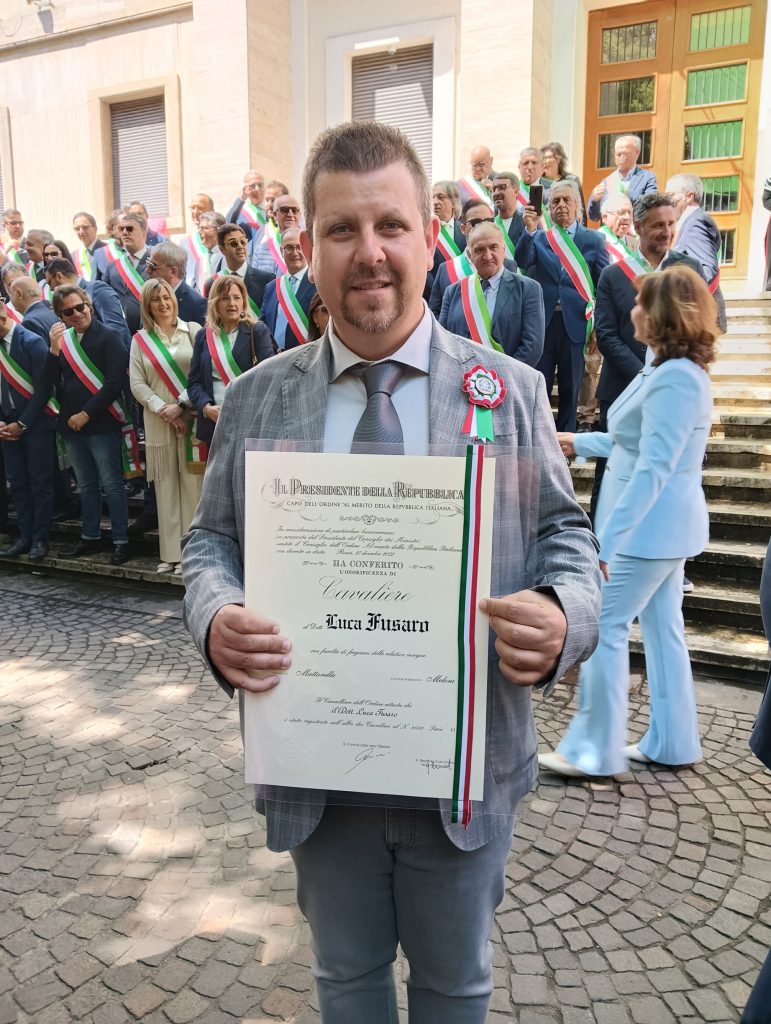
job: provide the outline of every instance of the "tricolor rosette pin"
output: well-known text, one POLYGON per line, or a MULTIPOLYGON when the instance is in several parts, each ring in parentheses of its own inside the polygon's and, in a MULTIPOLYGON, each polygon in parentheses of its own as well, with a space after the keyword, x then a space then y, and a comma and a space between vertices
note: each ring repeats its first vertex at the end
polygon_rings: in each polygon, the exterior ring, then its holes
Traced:
POLYGON ((481 441, 494 441, 492 410, 502 404, 507 392, 503 379, 494 371, 477 364, 463 376, 463 390, 468 396, 470 406, 461 432, 481 441))

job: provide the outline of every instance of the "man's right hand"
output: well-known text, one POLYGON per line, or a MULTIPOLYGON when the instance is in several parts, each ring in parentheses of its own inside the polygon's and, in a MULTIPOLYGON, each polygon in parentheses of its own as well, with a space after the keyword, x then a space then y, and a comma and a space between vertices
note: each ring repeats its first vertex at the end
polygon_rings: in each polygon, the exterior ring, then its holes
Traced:
POLYGON ((218 421, 220 410, 220 406, 208 403, 203 408, 203 413, 204 417, 215 423, 218 421))
POLYGON ((232 686, 256 693, 272 689, 281 679, 277 673, 290 668, 291 660, 287 655, 291 648, 291 641, 279 634, 279 626, 271 620, 262 617, 238 605, 224 605, 213 617, 209 631, 208 646, 209 658, 217 669, 232 686))
POLYGON ((524 208, 522 215, 526 230, 531 234, 538 229, 539 216, 535 209, 532 205, 529 205, 524 208))
POLYGON ((49 332, 50 349, 51 355, 58 356, 61 352, 61 346, 62 338, 65 332, 66 328, 64 324, 59 322, 52 326, 49 332))
POLYGON ((605 193, 606 189, 606 185, 603 179, 594 189, 591 194, 591 198, 595 200, 600 200, 605 193))

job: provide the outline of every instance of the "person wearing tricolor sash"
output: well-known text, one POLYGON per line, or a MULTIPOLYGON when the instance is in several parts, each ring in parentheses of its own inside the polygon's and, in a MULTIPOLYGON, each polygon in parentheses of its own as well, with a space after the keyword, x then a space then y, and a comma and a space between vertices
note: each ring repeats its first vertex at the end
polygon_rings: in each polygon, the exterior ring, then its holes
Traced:
POLYGON ((604 197, 601 204, 601 213, 602 223, 599 229, 604 238, 611 264, 622 260, 639 249, 639 239, 632 233, 633 211, 632 204, 626 196, 618 192, 611 192, 604 197))
POLYGON ((261 320, 267 325, 278 352, 304 344, 308 341, 309 316, 310 304, 316 293, 316 287, 309 277, 307 263, 301 247, 299 229, 295 227, 285 231, 282 237, 281 253, 287 268, 285 273, 268 284, 265 289, 261 320))
POLYGON ((248 265, 248 241, 246 233, 238 224, 226 223, 219 228, 217 234, 218 247, 222 257, 220 268, 204 283, 203 294, 208 299, 212 285, 219 276, 236 275, 242 279, 246 287, 251 312, 256 319, 260 318, 265 288, 275 278, 272 274, 254 269, 248 265))
POLYGON ((549 142, 541 147, 542 161, 542 173, 544 182, 550 188, 552 184, 567 180, 573 181, 577 185, 581 207, 581 212, 579 218, 582 224, 586 226, 586 216, 584 196, 581 180, 577 175, 567 170, 568 162, 568 157, 563 145, 558 142, 549 142))
POLYGON ((521 269, 537 280, 543 289, 546 329, 543 355, 538 366, 545 378, 547 391, 550 395, 556 369, 558 375, 558 399, 557 427, 561 430, 575 430, 579 392, 584 372, 584 348, 590 340, 593 327, 595 290, 600 273, 608 264, 607 249, 599 232, 586 229, 578 221, 579 205, 578 190, 573 182, 565 181, 553 186, 549 193, 549 212, 553 226, 546 231, 539 227, 537 214, 531 205, 526 208, 524 216, 526 230, 516 246, 517 261, 521 269))
POLYGON ((542 185, 544 190, 543 197, 543 210, 548 213, 548 195, 551 184, 549 180, 543 177, 543 159, 541 150, 536 147, 527 147, 521 151, 518 163, 518 168, 520 181, 519 186, 519 193, 517 199, 517 208, 522 215, 530 202, 530 188, 534 185, 542 185))
POLYGON ((596 185, 590 196, 587 213, 591 221, 599 221, 601 216, 600 204, 603 196, 612 191, 620 192, 628 197, 633 204, 644 194, 659 192, 655 173, 639 166, 638 162, 642 149, 642 139, 636 134, 619 135, 614 144, 614 161, 616 169, 596 185))
POLYGON ((48 230, 32 228, 27 232, 26 245, 28 257, 27 272, 30 277, 39 283, 44 283, 44 250, 46 245, 54 241, 53 234, 48 230))
POLYGON ((23 266, 29 259, 26 249, 24 234, 24 220, 20 211, 15 208, 8 207, 2 211, 3 228, 0 243, 8 259, 18 262, 23 266))
MULTIPOLYGON (((188 262, 186 270, 186 280, 189 285, 201 291, 203 283, 211 273, 211 269, 198 280, 197 275, 199 271, 198 263, 204 247, 200 234, 200 219, 203 213, 214 212, 214 202, 211 196, 204 193, 197 193, 192 198, 189 206, 190 216, 193 223, 193 229, 191 234, 178 240, 188 253, 188 262)), ((213 243, 216 247, 216 231, 213 243)), ((223 216, 221 224, 226 220, 223 216)))
MULTIPOLYGON (((323 131, 312 146, 302 182, 306 229, 300 241, 331 319, 322 339, 281 354, 233 381, 225 395, 197 511, 183 546, 184 620, 215 679, 231 697, 237 689, 255 693, 306 682, 291 675, 293 637, 282 632, 269 607, 244 607, 244 538, 260 561, 260 539, 244 520, 244 443, 247 438, 296 442, 326 453, 352 452, 362 435, 409 455, 428 456, 432 445, 460 445, 468 458, 522 453, 537 476, 536 524, 522 564, 503 553, 494 562, 493 598, 481 595, 480 610, 490 621, 484 797, 459 809, 450 797, 428 801, 396 795, 257 786, 257 809, 266 818, 266 841, 270 850, 291 852, 298 881, 298 902, 311 930, 318 1005, 322 1024, 399 1024, 393 966, 400 943, 409 960, 408 1001, 412 1024, 484 1024, 493 991, 491 934, 495 912, 507 888, 505 873, 518 803, 534 784, 537 741, 529 687, 543 683, 547 693, 570 665, 587 657, 596 642, 599 581, 595 541, 575 497, 557 441, 542 378, 531 367, 444 330, 432 317, 421 296, 439 230, 423 165, 408 139, 392 125, 360 120, 323 131), (475 370, 507 385, 493 413, 495 439, 467 447, 470 404, 463 387, 475 370)), ((521 509, 502 498, 493 530, 499 537, 520 536, 521 509)), ((360 674, 363 695, 372 681, 352 658, 349 671, 360 674)), ((446 623, 447 643, 458 644, 459 625, 446 623)))
POLYGON ((140 302, 142 286, 147 277, 146 269, 149 256, 149 250, 146 243, 147 233, 147 222, 140 213, 121 212, 116 225, 116 230, 122 242, 123 250, 108 245, 109 264, 105 280, 117 294, 122 306, 132 336, 140 327, 140 302))
POLYGON ((262 236, 253 248, 249 265, 258 271, 271 273, 275 278, 286 272, 286 266, 281 253, 281 245, 283 233, 290 228, 299 228, 301 219, 301 208, 297 199, 287 194, 274 198, 272 217, 267 220, 262 236))
POLYGON ((674 243, 674 249, 695 259, 701 264, 702 272, 717 306, 719 328, 725 333, 727 327, 725 300, 720 285, 721 236, 716 222, 702 207, 704 195, 704 183, 698 175, 682 173, 674 176, 667 181, 666 192, 673 197, 679 218, 674 243))
POLYGON ((73 252, 74 264, 79 276, 88 281, 101 280, 106 276, 107 268, 107 258, 105 248, 105 242, 98 238, 97 223, 92 214, 84 211, 80 211, 74 215, 72 225, 81 247, 73 252))
POLYGON ((488 147, 481 145, 472 148, 469 157, 471 175, 462 176, 457 183, 463 202, 473 199, 483 201, 492 208, 492 199, 490 189, 493 173, 493 157, 488 147))
MULTIPOLYGON (((636 300, 636 281, 643 275, 678 265, 686 265, 702 275, 701 265, 695 260, 672 249, 678 218, 673 198, 666 194, 648 193, 636 202, 634 208, 634 224, 640 243, 640 250, 607 267, 600 275, 596 294, 595 317, 598 348, 604 359, 596 392, 599 403, 599 431, 606 431, 610 407, 644 367, 647 347, 636 338, 631 316, 636 300)), ((605 459, 597 458, 589 517, 594 518, 601 483, 605 468, 605 459)))
POLYGON ((503 232, 508 258, 515 259, 516 244, 524 230, 524 221, 518 209, 517 199, 519 194, 520 181, 515 173, 507 171, 496 172, 492 185, 492 193, 496 211, 496 221, 503 232))
POLYGON ((108 507, 111 526, 112 564, 119 565, 128 561, 128 503, 123 477, 126 413, 120 402, 126 380, 129 355, 120 338, 94 318, 90 296, 79 286, 63 285, 55 290, 53 297, 54 312, 62 320, 50 328, 47 370, 49 386, 55 384, 59 405, 58 430, 67 448, 79 487, 81 499, 81 536, 76 544, 62 553, 63 557, 80 557, 102 551, 101 512, 103 494, 108 507))
POLYGON ((0 557, 12 558, 27 553, 31 561, 39 561, 48 554, 50 523, 53 509, 56 403, 52 399, 52 389, 47 380, 48 346, 42 338, 14 321, 8 314, 5 304, 0 301, 0 447, 17 519, 19 537, 0 548, 0 557))
POLYGON ((186 282, 192 288, 202 294, 205 282, 222 268, 223 257, 217 243, 218 230, 226 223, 223 215, 215 211, 204 211, 200 215, 196 231, 187 239, 188 261, 186 272, 186 282))
POLYGON ((146 480, 154 484, 157 505, 160 557, 157 573, 181 573, 181 539, 189 526, 200 495, 206 450, 194 437, 193 404, 188 395, 188 375, 193 353, 193 340, 203 325, 180 318, 175 290, 165 279, 157 278, 147 282, 142 290, 141 311, 143 327, 133 338, 129 366, 131 393, 144 409, 146 480))
POLYGON ((432 271, 434 276, 442 263, 453 260, 463 252, 466 247, 466 237, 458 220, 461 210, 460 193, 456 184, 451 181, 440 181, 433 184, 432 201, 434 213, 440 220, 440 232, 435 253, 432 271))
POLYGON ((2 288, 0 288, 0 297, 10 299, 10 288, 13 281, 26 276, 26 271, 24 267, 14 262, 6 262, 0 269, 0 280, 2 283, 2 288))
POLYGON ((239 224, 243 229, 249 241, 250 256, 262 235, 267 218, 264 204, 265 184, 264 175, 251 168, 244 176, 240 195, 233 203, 225 216, 226 222, 239 224))
MULTIPOLYGON (((432 284, 428 305, 434 316, 439 318, 444 294, 449 286, 474 273, 474 269, 465 250, 452 260, 443 262, 439 267, 432 284)), ((472 197, 463 204, 460 220, 460 230, 466 240, 470 230, 482 222, 493 221, 494 215, 492 208, 485 202, 472 197)), ((507 258, 503 263, 509 269, 516 270, 516 264, 507 258)))
POLYGON ((243 279, 236 275, 222 275, 215 280, 210 291, 206 325, 196 336, 188 379, 188 396, 198 415, 196 433, 197 439, 207 444, 211 442, 226 390, 241 374, 274 354, 274 348, 270 333, 264 323, 257 322, 249 306, 248 295, 243 279))
POLYGON ((92 300, 94 315, 105 325, 120 335, 128 352, 131 344, 131 339, 122 309, 115 293, 105 282, 98 280, 90 281, 78 276, 71 262, 65 259, 54 259, 46 265, 46 279, 51 291, 64 284, 78 285, 86 291, 92 300))
POLYGON ((195 322, 201 324, 206 320, 207 300, 187 283, 184 278, 187 260, 187 254, 181 246, 171 241, 165 241, 152 248, 146 266, 147 279, 163 279, 174 289, 179 318, 186 322, 195 322))
POLYGON ((444 295, 438 323, 453 333, 474 340, 484 347, 497 349, 534 368, 542 355, 544 339, 544 321, 543 300, 540 285, 535 281, 506 269, 503 263, 506 250, 502 231, 495 222, 485 222, 472 229, 468 237, 467 253, 475 269, 475 274, 450 286, 444 295))

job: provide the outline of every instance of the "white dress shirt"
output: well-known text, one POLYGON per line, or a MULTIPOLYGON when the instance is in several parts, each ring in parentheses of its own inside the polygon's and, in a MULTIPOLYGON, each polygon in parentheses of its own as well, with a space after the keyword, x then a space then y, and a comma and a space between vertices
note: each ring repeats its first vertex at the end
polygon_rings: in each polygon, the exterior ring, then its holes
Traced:
MULTIPOLYGON (((392 396, 392 402, 402 425, 405 455, 425 455, 429 453, 429 367, 433 317, 424 303, 424 315, 414 331, 401 347, 387 359, 403 364, 408 368, 397 385, 392 396)), ((345 372, 352 366, 366 362, 345 346, 335 333, 334 326, 330 320, 329 336, 332 352, 324 441, 324 452, 350 452, 355 431, 367 404, 365 384, 359 376, 345 372)))
POLYGON ((491 318, 494 313, 498 288, 502 278, 503 272, 503 267, 502 269, 488 279, 489 283, 489 287, 485 289, 483 280, 483 292, 491 318))
MULTIPOLYGON (((274 334, 274 339, 280 350, 286 349, 286 333, 289 326, 288 321, 284 313, 282 306, 278 302, 277 307, 276 324, 274 334)), ((293 275, 288 273, 282 276, 287 278, 295 294, 307 273, 307 264, 302 270, 293 275)), ((277 279, 276 284, 277 292, 279 287, 277 279)))

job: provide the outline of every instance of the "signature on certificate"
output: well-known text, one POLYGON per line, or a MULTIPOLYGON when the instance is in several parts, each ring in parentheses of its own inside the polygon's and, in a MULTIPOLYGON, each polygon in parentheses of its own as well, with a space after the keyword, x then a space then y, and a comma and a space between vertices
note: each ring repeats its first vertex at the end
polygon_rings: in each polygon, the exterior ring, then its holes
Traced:
POLYGON ((417 758, 415 762, 426 769, 427 774, 431 774, 432 770, 448 771, 452 768, 454 763, 451 758, 443 759, 417 758))
POLYGON ((355 756, 353 765, 347 770, 345 774, 349 774, 366 761, 373 759, 384 758, 386 755, 377 751, 375 747, 372 746, 361 749, 355 756))

